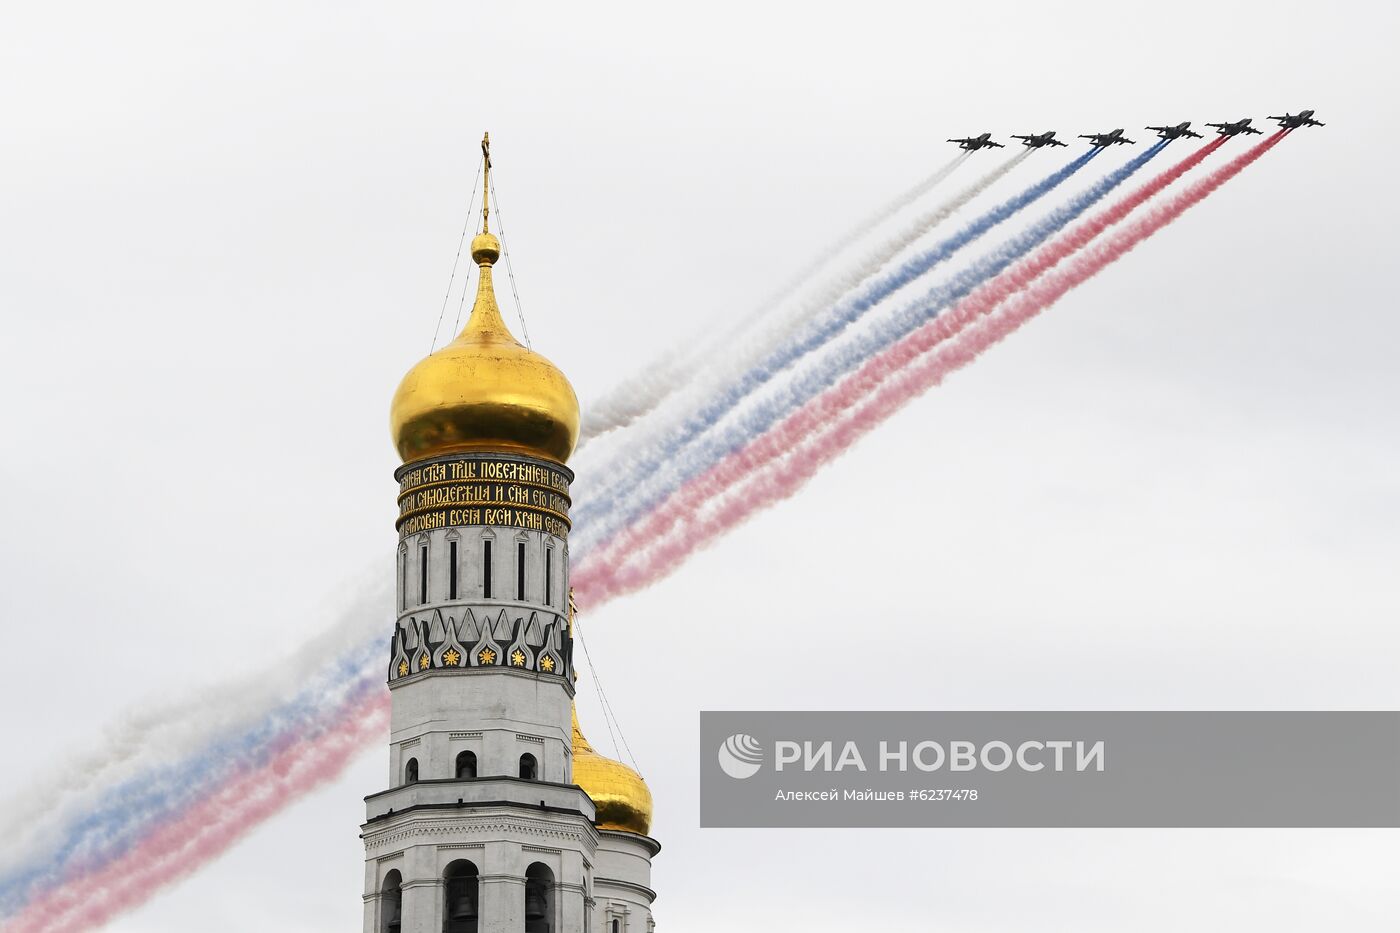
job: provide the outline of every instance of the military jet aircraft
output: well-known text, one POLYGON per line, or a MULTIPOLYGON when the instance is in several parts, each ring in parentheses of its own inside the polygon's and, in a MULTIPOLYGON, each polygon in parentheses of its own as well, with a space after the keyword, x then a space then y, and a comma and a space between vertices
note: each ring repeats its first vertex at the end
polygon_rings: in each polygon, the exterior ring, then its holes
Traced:
POLYGON ((1149 126, 1144 128, 1157 132, 1160 139, 1171 140, 1184 137, 1197 138, 1202 138, 1202 135, 1191 130, 1189 121, 1184 121, 1178 124, 1170 126, 1149 126))
POLYGON ((1091 140, 1091 145, 1097 148, 1105 148, 1115 144, 1123 144, 1134 145, 1134 141, 1123 136, 1124 129, 1118 128, 1108 133, 1088 134, 1081 134, 1079 138, 1091 140))
POLYGON ((957 143, 960 149, 972 151, 990 147, 1002 148, 1004 145, 991 140, 989 132, 985 132, 977 136, 964 138, 949 139, 946 141, 957 143))
POLYGON ((1306 126, 1326 126, 1323 122, 1314 119, 1315 110, 1304 110, 1295 115, 1286 112, 1284 116, 1271 116, 1267 118, 1278 121, 1281 128, 1294 129, 1306 126))
POLYGON ((1026 146, 1030 148, 1040 148, 1048 146, 1053 147, 1058 146, 1062 147, 1068 144, 1055 138, 1055 131, 1046 131, 1040 134, 1026 135, 1014 135, 1010 138, 1020 140, 1026 146))
POLYGON ((1242 134, 1261 134, 1262 130, 1252 127, 1250 118, 1244 118, 1232 123, 1208 123, 1207 126, 1216 128, 1219 135, 1230 137, 1242 134))

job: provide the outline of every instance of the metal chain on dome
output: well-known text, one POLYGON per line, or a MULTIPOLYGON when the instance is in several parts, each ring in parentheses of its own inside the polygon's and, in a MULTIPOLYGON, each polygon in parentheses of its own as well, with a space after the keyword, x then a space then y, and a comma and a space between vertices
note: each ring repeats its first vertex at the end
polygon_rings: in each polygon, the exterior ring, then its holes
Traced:
POLYGON ((576 611, 573 617, 573 626, 581 645, 597 690, 599 695, 606 725, 612 741, 614 755, 620 755, 616 738, 621 736, 622 746, 638 775, 644 779, 644 775, 633 753, 603 688, 600 676, 589 652, 578 621, 578 615, 576 611), (617 735, 612 733, 615 724, 617 735))
POLYGON ((516 279, 511 261, 501 207, 494 179, 489 179, 490 197, 495 203, 495 212, 503 254, 506 261, 508 276, 510 283, 519 321, 526 346, 533 349, 518 293, 516 279))
MULTIPOLYGON (((443 302, 434 332, 430 353, 435 350, 442 322, 460 261, 460 257, 467 232, 471 225, 476 190, 482 176, 480 159, 474 175, 474 182, 464 223, 443 302)), ((471 275, 469 270, 464 283, 462 297, 454 323, 453 333, 455 334, 465 297, 467 281, 471 275)))

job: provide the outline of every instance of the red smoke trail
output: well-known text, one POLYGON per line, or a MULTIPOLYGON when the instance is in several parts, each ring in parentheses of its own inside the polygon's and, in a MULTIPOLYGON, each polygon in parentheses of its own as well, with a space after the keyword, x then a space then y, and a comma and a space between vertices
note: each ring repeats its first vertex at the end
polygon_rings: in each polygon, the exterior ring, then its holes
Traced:
MULTIPOLYGON (((1074 253, 1082 249, 1111 226, 1115 225, 1197 165, 1227 141, 1228 137, 1219 136, 1100 213, 1057 237, 1043 247, 975 290, 946 313, 935 319, 936 342, 951 337, 981 316, 989 313, 998 305, 1026 287, 1074 253)), ((932 343, 926 340, 910 342, 900 355, 906 362, 931 347, 932 343)))
POLYGON ((947 374, 975 360, 981 353, 1195 205, 1270 149, 1288 133, 1282 130, 1164 203, 1012 301, 1000 313, 958 340, 949 340, 1119 220, 1220 146, 1222 136, 1086 223, 1061 236, 969 295, 964 301, 867 362, 859 371, 675 494, 648 519, 597 552, 572 577, 579 596, 595 605, 658 580, 694 552, 764 507, 794 494, 824 465, 912 399, 943 380, 947 374), (716 511, 697 519, 700 509, 726 491, 716 511), (647 547, 675 528, 676 532, 660 544, 647 547), (640 552, 639 559, 629 564, 626 558, 640 552))
MULTIPOLYGON (((826 393, 737 453, 688 484, 648 518, 626 530, 605 545, 605 550, 573 571, 575 589, 583 596, 594 579, 588 569, 596 561, 606 567, 621 564, 624 556, 642 550, 661 538, 676 522, 691 519, 695 511, 727 489, 752 477, 757 469, 784 455, 829 423, 850 405, 849 393, 826 393)), ((937 327, 919 332, 925 338, 937 331, 937 339, 946 339, 974 319, 1029 283, 1182 176, 1220 146, 1227 139, 1221 135, 1107 209, 1064 234, 972 292, 968 297, 937 319, 937 327)), ((925 340, 915 340, 912 335, 881 353, 886 365, 907 363, 928 349, 925 340)), ((876 387, 864 368, 850 378, 860 381, 866 393, 876 387)))
POLYGON ((314 788, 336 777, 356 754, 387 728, 389 703, 387 691, 368 702, 354 701, 347 705, 348 720, 337 729, 307 743, 285 749, 263 768, 241 777, 183 814, 177 821, 158 830, 93 876, 78 876, 31 904, 6 928, 11 933, 74 933, 99 927, 118 914, 142 904, 158 891, 199 869, 223 853, 250 830, 314 788))

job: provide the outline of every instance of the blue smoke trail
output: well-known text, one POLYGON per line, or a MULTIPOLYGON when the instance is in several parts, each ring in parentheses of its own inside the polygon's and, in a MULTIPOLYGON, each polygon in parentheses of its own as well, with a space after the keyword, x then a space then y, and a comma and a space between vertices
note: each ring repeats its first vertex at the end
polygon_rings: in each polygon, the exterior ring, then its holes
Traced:
POLYGON ((64 827, 57 844, 46 853, 27 860, 20 868, 0 876, 0 916, 12 916, 41 891, 62 883, 77 872, 97 871, 125 853, 164 820, 178 816, 233 773, 259 768, 289 743, 316 736, 334 723, 326 721, 345 699, 366 694, 381 683, 376 677, 384 657, 383 639, 374 639, 340 656, 291 698, 273 708, 237 735, 215 739, 180 762, 159 763, 111 788, 98 788, 92 794, 100 803, 64 827))
MULTIPOLYGON (((827 314, 838 301, 872 279, 886 264, 1000 180, 1031 155, 1032 150, 1025 149, 1000 164, 957 193, 916 216, 869 249, 837 266, 837 272, 816 282, 812 289, 788 289, 796 298, 784 314, 760 329, 752 328, 753 320, 696 346, 682 367, 665 362, 630 383, 636 390, 632 409, 639 417, 659 405, 667 395, 689 385, 700 374, 705 378, 689 393, 699 400, 722 392, 780 347, 787 346, 820 315, 827 314), (668 385, 650 378, 655 372, 669 371, 668 385)), ((633 449, 649 450, 676 427, 669 419, 644 430, 632 444, 633 449)), ((582 488, 579 501, 587 500, 588 486, 582 488)))
POLYGON ((594 525, 603 513, 611 517, 619 510, 620 498, 633 499, 637 485, 682 451, 692 440, 704 433, 745 398, 791 364, 825 344, 885 298, 944 261, 1010 217, 1055 189, 1093 159, 1101 150, 1096 147, 975 219, 951 236, 905 260, 898 267, 872 281, 854 295, 837 303, 826 314, 810 323, 795 340, 779 346, 741 376, 737 382, 703 406, 620 471, 611 471, 614 478, 595 500, 582 503, 574 513, 575 524, 584 527, 594 525))
POLYGON ((575 524, 587 526, 602 513, 613 513, 620 497, 630 497, 635 486, 683 450, 686 445, 709 429, 751 393, 772 379, 777 373, 841 333, 850 324, 889 295, 941 263, 1019 211, 1043 197, 1082 168, 1102 150, 1095 148, 974 220, 953 235, 905 260, 895 269, 869 283, 854 296, 836 304, 827 313, 809 324, 795 340, 780 345, 740 377, 739 381, 707 403, 620 470, 601 469, 600 474, 610 476, 610 483, 594 501, 583 503, 574 513, 575 524))
MULTIPOLYGON (((754 321, 777 310, 840 253, 903 208, 926 194, 948 177, 972 155, 971 151, 963 151, 911 189, 883 205, 829 245, 786 284, 767 298, 728 333, 707 341, 691 338, 645 370, 627 379, 601 398, 590 403, 584 415, 576 452, 581 451, 595 437, 626 426, 652 411, 670 395, 688 383, 718 347, 730 344, 753 325, 754 321)), ((925 222, 935 223, 938 218, 934 217, 925 222)))
MULTIPOLYGON (((703 439, 694 452, 677 457, 685 443, 676 438, 694 438, 739 403, 744 395, 776 373, 755 374, 685 423, 684 430, 668 441, 660 458, 648 457, 643 474, 630 473, 631 485, 612 491, 589 504, 585 521, 585 509, 577 510, 581 536, 571 549, 578 558, 654 507, 681 484, 736 451, 873 354, 890 345, 1047 240, 1095 204, 1163 150, 1167 142, 1162 140, 953 278, 856 337, 844 349, 822 361, 714 437, 703 439), (707 422, 705 415, 720 413, 707 422)), ((816 326, 799 344, 804 350, 770 356, 769 365, 783 365, 837 334, 848 323, 870 306, 873 286, 816 326)), ((950 244, 975 238, 967 234, 993 216, 1002 219, 1049 190, 1100 152, 1097 148, 990 213, 924 256, 939 254, 950 244)), ((884 279, 890 292, 914 278, 920 257, 915 257, 884 279)))

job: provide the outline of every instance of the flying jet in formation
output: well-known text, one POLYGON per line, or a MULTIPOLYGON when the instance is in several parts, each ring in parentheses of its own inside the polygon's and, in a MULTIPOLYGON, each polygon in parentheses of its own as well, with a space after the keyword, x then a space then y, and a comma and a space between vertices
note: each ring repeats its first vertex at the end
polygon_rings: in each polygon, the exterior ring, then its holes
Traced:
POLYGON ((1157 132, 1159 139, 1171 140, 1184 137, 1197 138, 1202 138, 1202 135, 1191 130, 1189 121, 1184 121, 1178 124, 1169 126, 1149 126, 1144 128, 1157 132))
MULTIPOLYGON (((1325 126, 1323 122, 1315 119, 1315 110, 1303 110, 1296 114, 1288 113, 1267 118, 1276 121, 1282 129, 1293 129, 1308 126, 1325 126)), ((1190 120, 1176 124, 1144 127, 1156 133, 1159 139, 1172 140, 1183 138, 1203 138, 1202 134, 1193 130, 1190 120)), ((1253 126, 1251 117, 1232 122, 1204 124, 1214 129, 1220 136, 1231 137, 1238 135, 1261 134, 1261 130, 1253 126)), ((1124 136, 1124 129, 1118 128, 1106 133, 1081 134, 1079 138, 1089 140, 1094 148, 1108 148, 1115 144, 1136 145, 1135 141, 1124 136)), ((1046 131, 1038 134, 1010 136, 1032 150, 1047 147, 1065 147, 1067 143, 1056 138, 1056 131, 1046 131)), ((972 151, 990 147, 1003 148, 1002 144, 992 141, 988 132, 977 136, 947 140, 959 145, 961 149, 972 151)))
POLYGON ((992 147, 1000 148, 1004 145, 991 140, 989 132, 985 132, 977 136, 971 137, 950 139, 946 141, 957 143, 960 149, 971 151, 992 147))
POLYGON ((1100 148, 1105 148, 1115 144, 1135 145, 1134 141, 1123 136, 1124 130, 1119 128, 1107 133, 1087 134, 1081 134, 1079 138, 1090 140, 1093 147, 1100 148))
POLYGON ((1304 110, 1295 115, 1287 112, 1282 116, 1271 116, 1267 118, 1278 121, 1281 128, 1294 129, 1306 126, 1326 126, 1323 122, 1314 119, 1315 110, 1304 110))
POLYGON ((1062 147, 1068 144, 1055 138, 1055 131, 1046 131, 1040 134, 1026 135, 1014 135, 1010 138, 1020 140, 1026 146, 1030 148, 1040 148, 1048 146, 1053 147, 1058 146, 1062 147))
POLYGON ((1252 127, 1250 118, 1244 118, 1232 123, 1207 123, 1206 125, 1216 129, 1219 135, 1231 137, 1242 134, 1261 134, 1262 130, 1252 127))

